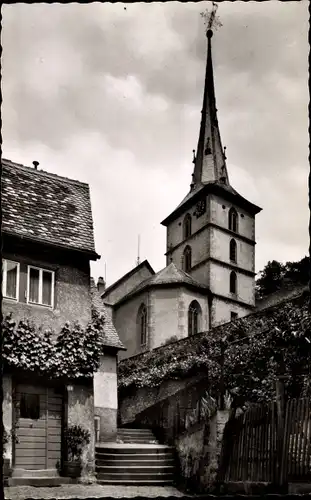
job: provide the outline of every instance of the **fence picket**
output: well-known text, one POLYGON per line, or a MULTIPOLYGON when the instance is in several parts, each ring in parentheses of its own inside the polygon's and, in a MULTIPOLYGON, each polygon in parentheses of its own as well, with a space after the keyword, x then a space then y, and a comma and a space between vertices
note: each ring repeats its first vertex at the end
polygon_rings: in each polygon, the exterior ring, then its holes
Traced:
POLYGON ((311 399, 306 399, 303 427, 304 439, 304 443, 302 455, 302 471, 301 471, 303 475, 307 475, 311 473, 311 468, 310 445, 311 437, 310 432, 310 428, 311 406, 311 399))

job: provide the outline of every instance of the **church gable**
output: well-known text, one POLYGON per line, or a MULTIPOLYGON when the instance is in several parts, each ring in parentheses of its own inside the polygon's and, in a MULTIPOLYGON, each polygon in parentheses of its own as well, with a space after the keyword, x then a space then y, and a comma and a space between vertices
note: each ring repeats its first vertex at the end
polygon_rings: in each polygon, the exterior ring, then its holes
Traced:
POLYGON ((122 277, 106 289, 102 295, 102 299, 103 299, 105 303, 113 305, 122 299, 127 295, 134 289, 144 281, 154 275, 155 273, 153 269, 147 260, 145 260, 140 264, 122 277))

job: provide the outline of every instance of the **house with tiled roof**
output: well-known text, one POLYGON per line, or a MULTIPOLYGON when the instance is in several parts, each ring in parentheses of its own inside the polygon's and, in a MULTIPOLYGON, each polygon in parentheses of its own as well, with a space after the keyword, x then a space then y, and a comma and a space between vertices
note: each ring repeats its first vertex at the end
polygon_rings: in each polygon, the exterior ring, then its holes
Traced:
POLYGON ((35 371, 19 370, 7 366, 3 378, 4 400, 3 408, 4 424, 7 431, 15 427, 18 443, 9 443, 6 452, 14 468, 12 481, 21 484, 23 480, 36 482, 36 471, 40 471, 40 475, 54 476, 54 485, 59 477, 57 467, 64 457, 64 429, 70 425, 77 424, 90 431, 92 437, 85 454, 85 470, 91 470, 94 465, 94 439, 97 430, 97 440, 113 440, 116 434, 117 418, 117 388, 116 369, 118 352, 125 349, 90 276, 90 263, 100 258, 95 249, 90 192, 88 184, 39 169, 37 161, 32 168, 3 159, 2 164, 1 195, 2 221, 2 308, 3 316, 10 314, 17 325, 20 321, 29 321, 39 333, 49 329, 55 338, 67 322, 72 325, 78 322, 82 329, 91 323, 94 311, 104 318, 100 333, 100 340, 103 349, 99 368, 92 378, 84 381, 62 381, 45 377, 35 371))

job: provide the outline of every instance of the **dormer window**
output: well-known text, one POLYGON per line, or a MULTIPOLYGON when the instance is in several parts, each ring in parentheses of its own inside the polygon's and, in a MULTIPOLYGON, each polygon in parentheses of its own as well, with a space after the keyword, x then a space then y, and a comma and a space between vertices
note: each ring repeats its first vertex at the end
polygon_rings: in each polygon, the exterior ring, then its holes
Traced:
POLYGON ((230 261, 237 263, 237 245, 235 240, 233 239, 231 239, 230 244, 230 261))
POLYGON ((19 286, 19 276, 20 266, 17 262, 5 259, 3 259, 2 264, 3 273, 2 286, 2 293, 3 297, 9 298, 11 299, 18 300, 19 286))
POLYGON ((187 273, 191 272, 192 263, 191 262, 192 258, 192 254, 191 247, 189 246, 187 246, 184 251, 183 254, 183 270, 187 273))
POLYGON ((54 307, 54 272, 44 269, 32 266, 28 266, 28 274, 27 297, 27 302, 29 303, 42 305, 50 307, 54 307))
POLYGON ((232 207, 229 211, 229 223, 228 225, 230 230, 234 232, 238 232, 238 215, 236 210, 232 207))
POLYGON ((191 215, 188 213, 185 217, 183 223, 183 235, 184 239, 185 239, 191 236, 191 228, 192 222, 191 215))

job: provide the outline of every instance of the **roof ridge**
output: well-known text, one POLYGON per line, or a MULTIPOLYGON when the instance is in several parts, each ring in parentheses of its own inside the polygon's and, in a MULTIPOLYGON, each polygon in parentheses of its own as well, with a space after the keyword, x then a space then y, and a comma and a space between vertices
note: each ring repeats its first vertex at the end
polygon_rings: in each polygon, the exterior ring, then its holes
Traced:
POLYGON ((121 303, 137 293, 143 291, 146 287, 151 286, 161 286, 169 284, 170 285, 186 285, 199 287, 206 290, 210 289, 205 285, 196 280, 182 270, 178 268, 172 261, 171 263, 159 271, 155 274, 137 284, 135 288, 134 288, 128 293, 117 301, 115 305, 121 303), (181 281, 169 281, 169 277, 167 282, 156 282, 157 275, 158 276, 170 266, 175 268, 181 281))
POLYGON ((32 173, 39 174, 45 177, 51 178, 55 178, 57 179, 66 181, 66 183, 73 184, 73 185, 86 186, 89 190, 89 184, 85 182, 80 181, 76 179, 73 179, 50 172, 43 170, 42 169, 38 170, 32 167, 17 163, 7 159, 3 158, 1 160, 2 165, 9 167, 12 167, 21 169, 27 172, 32 173))
POLYGON ((133 275, 141 268, 145 265, 147 266, 147 267, 150 271, 152 273, 150 277, 151 277, 155 274, 156 274, 152 267, 147 259, 146 259, 129 271, 114 282, 105 289, 101 296, 104 297, 107 295, 107 292, 110 292, 116 288, 120 283, 133 275))

